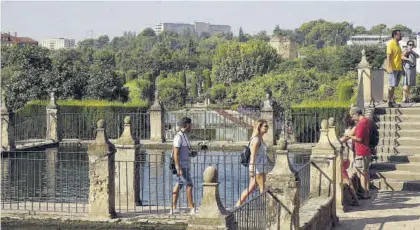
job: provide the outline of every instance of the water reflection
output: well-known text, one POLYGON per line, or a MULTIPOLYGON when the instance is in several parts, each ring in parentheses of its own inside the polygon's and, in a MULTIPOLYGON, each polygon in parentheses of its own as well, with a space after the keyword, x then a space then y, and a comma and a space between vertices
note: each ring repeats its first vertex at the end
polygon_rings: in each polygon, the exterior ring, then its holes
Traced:
MULTIPOLYGON (((89 165, 86 146, 74 145, 61 145, 57 148, 49 148, 42 151, 29 151, 2 153, 1 162, 2 208, 7 204, 34 202, 74 203, 88 203, 89 185, 89 165)), ((249 181, 248 168, 243 167, 240 163, 240 152, 216 152, 209 151, 199 153, 196 158, 191 158, 191 175, 193 182, 194 199, 197 205, 201 203, 202 191, 203 173, 206 167, 211 166, 217 167, 219 172, 219 190, 222 203, 227 207, 233 207, 243 189, 247 188, 249 181)), ((143 206, 170 207, 172 202, 172 189, 177 181, 177 177, 173 175, 169 169, 170 157, 170 151, 152 150, 146 150, 139 157, 138 175, 139 185, 139 204, 143 206)), ((297 168, 307 162, 309 156, 292 154, 297 157, 291 157, 292 165, 297 168)), ((119 180, 123 175, 116 174, 116 185, 129 187, 121 183, 132 183, 128 180, 119 180)), ((181 189, 180 207, 186 206, 185 189, 181 189)), ((116 199, 118 201, 118 192, 116 199)))

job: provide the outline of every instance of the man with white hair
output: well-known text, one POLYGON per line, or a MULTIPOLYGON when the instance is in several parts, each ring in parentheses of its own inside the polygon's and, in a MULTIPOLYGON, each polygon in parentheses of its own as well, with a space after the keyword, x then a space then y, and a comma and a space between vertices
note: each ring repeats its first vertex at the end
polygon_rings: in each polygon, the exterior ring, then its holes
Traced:
POLYGON ((354 163, 361 181, 361 186, 363 190, 363 194, 360 195, 362 199, 369 199, 369 180, 370 182, 369 173, 369 167, 371 156, 370 139, 370 135, 372 127, 372 122, 368 118, 364 116, 361 109, 357 107, 352 107, 349 114, 353 120, 357 123, 354 135, 346 136, 346 140, 351 139, 355 144, 355 149, 356 155, 354 163))

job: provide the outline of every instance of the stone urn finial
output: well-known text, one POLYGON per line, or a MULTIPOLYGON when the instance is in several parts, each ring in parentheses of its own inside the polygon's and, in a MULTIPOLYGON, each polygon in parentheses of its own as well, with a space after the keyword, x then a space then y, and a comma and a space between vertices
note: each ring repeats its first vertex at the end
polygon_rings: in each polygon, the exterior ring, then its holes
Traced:
POLYGON ((329 126, 328 127, 328 122, 325 118, 323 121, 322 119, 321 126, 321 130, 328 130, 329 126))
POLYGON ((328 120, 328 125, 329 127, 334 126, 335 122, 335 118, 334 117, 330 117, 328 120))
POLYGON ((364 68, 369 68, 370 66, 368 61, 367 61, 365 49, 364 49, 361 51, 362 55, 361 61, 358 65, 358 67, 359 69, 364 68))
POLYGON ((284 138, 280 138, 277 145, 278 145, 278 149, 281 150, 286 150, 287 148, 287 142, 284 138))
POLYGON ((102 119, 98 121, 97 124, 97 128, 99 129, 103 129, 104 128, 106 124, 105 120, 102 119))
POLYGON ((130 116, 126 116, 124 119, 124 124, 126 125, 129 124, 127 125, 131 124, 131 117, 130 116))
POLYGON ((204 183, 217 183, 218 179, 218 173, 217 169, 213 166, 211 166, 206 168, 203 174, 203 179, 204 183))
POLYGON ((58 107, 57 103, 56 102, 56 98, 54 90, 50 92, 50 101, 48 105, 47 104, 47 109, 57 109, 58 107))

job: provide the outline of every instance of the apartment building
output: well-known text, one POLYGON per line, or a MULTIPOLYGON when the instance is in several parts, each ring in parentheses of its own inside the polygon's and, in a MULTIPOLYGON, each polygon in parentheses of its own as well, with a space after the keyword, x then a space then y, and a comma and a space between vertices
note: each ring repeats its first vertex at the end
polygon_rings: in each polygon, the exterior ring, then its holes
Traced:
POLYGON ((180 34, 187 32, 193 33, 198 36, 202 35, 203 33, 207 33, 211 35, 218 33, 227 33, 231 32, 231 27, 227 25, 213 25, 209 23, 205 22, 194 22, 193 24, 183 23, 174 23, 164 22, 161 22, 157 23, 154 29, 155 33, 159 34, 164 31, 171 31, 180 34))
POLYGON ((59 38, 54 38, 52 39, 46 39, 41 41, 40 46, 53 50, 56 50, 66 48, 71 48, 75 47, 75 39, 59 38))

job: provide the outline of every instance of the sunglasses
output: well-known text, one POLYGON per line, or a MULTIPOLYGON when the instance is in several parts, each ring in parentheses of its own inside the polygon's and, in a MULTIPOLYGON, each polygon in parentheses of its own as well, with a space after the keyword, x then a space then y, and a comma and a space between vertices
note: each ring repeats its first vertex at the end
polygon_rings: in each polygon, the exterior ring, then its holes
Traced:
POLYGON ((414 46, 414 44, 408 44, 408 46, 414 46))
POLYGON ((270 127, 267 125, 263 125, 263 127, 268 127, 266 128, 270 127))

